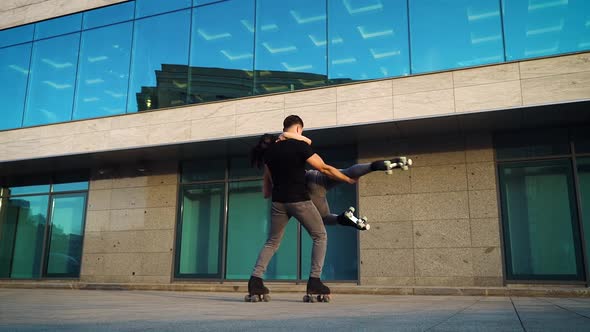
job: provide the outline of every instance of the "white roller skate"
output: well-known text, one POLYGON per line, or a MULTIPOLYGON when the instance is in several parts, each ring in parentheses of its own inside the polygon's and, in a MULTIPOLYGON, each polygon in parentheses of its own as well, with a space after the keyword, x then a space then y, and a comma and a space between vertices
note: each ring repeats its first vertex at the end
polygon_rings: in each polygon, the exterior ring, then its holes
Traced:
POLYGON ((413 163, 412 159, 405 157, 397 157, 399 158, 395 158, 392 160, 386 160, 384 163, 387 168, 386 172, 389 176, 393 173, 393 169, 396 168, 400 168, 405 171, 409 169, 409 168, 413 163))
POLYGON ((358 218, 354 215, 355 209, 354 207, 349 207, 349 209, 343 213, 343 217, 344 216, 346 220, 343 222, 347 223, 344 225, 355 227, 360 230, 369 230, 370 228, 367 217, 358 218))

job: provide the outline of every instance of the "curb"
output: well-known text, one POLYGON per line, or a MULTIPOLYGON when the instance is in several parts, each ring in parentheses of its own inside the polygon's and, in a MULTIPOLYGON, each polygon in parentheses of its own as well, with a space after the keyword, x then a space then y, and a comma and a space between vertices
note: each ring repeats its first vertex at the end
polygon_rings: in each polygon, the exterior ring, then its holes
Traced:
MULTIPOLYGON (((346 285, 329 285, 334 294, 384 295, 428 295, 451 296, 503 296, 526 297, 590 297, 590 288, 574 287, 526 287, 521 288, 505 287, 401 287, 385 287, 346 285)), ((221 284, 215 283, 187 283, 153 284, 103 283, 73 282, 14 282, 0 281, 0 289, 64 289, 87 290, 112 290, 133 291, 137 290, 154 291, 182 291, 205 292, 228 292, 247 293, 247 286, 246 282, 240 283, 221 284)), ((285 284, 278 284, 268 283, 273 293, 305 293, 305 285, 285 284)))

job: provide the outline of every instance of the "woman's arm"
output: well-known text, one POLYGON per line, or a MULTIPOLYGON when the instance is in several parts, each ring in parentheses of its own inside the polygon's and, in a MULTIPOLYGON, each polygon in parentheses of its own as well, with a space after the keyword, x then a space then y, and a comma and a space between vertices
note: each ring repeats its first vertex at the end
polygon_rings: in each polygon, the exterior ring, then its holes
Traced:
POLYGON ((312 143, 312 140, 305 136, 294 133, 288 132, 284 132, 280 135, 279 139, 293 139, 302 141, 309 145, 313 144, 312 143))

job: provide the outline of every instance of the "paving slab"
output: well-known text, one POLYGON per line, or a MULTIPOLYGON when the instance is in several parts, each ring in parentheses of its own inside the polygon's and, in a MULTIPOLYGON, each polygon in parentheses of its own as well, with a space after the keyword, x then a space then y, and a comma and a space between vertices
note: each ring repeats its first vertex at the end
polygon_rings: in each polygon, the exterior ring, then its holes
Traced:
POLYGON ((270 303, 247 303, 243 301, 244 294, 236 293, 149 291, 74 290, 52 289, 0 289, 0 331, 190 331, 213 330, 233 331, 254 330, 293 331, 325 330, 350 331, 574 331, 590 331, 590 319, 584 315, 590 308, 590 302, 573 298, 523 298, 468 296, 431 296, 335 294, 331 303, 303 303, 301 293, 275 293, 270 303))

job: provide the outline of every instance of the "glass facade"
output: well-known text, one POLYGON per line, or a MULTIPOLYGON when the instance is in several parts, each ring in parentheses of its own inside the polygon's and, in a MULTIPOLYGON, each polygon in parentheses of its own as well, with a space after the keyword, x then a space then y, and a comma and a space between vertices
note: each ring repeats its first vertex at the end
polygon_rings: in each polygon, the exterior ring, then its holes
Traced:
POLYGON ((439 70, 494 63, 504 62, 502 31, 499 2, 495 0, 409 0, 411 46, 412 58, 412 73, 431 72, 439 70))
POLYGON ((177 0, 171 1, 137 0, 0 31, 0 92, 8 106, 4 108, 0 130, 155 109, 276 92, 289 91, 361 80, 401 76, 590 50, 590 2, 581 0, 560 1, 450 0, 321 0, 288 1, 254 0, 177 0))
POLYGON ((506 60, 518 60, 552 55, 556 54, 588 50, 590 46, 590 2, 583 0, 568 0, 564 1, 546 0, 516 1, 502 0, 506 51, 506 60))
POLYGON ((503 231, 506 274, 507 280, 584 281, 587 277, 589 262, 588 242, 590 237, 587 215, 590 194, 588 183, 588 168, 590 157, 585 150, 576 148, 585 142, 582 128, 557 128, 537 131, 498 134, 495 138, 503 231))
POLYGON ((83 233, 85 221, 88 181, 74 183, 61 183, 57 184, 17 186, 2 188, 2 193, 0 209, 0 278, 24 279, 51 278, 79 278, 81 261, 83 233))
MULTIPOLYGON (((180 197, 181 203, 177 232, 175 278, 203 278, 237 280, 249 279, 259 253, 266 240, 270 226, 270 201, 263 198, 262 191, 262 172, 250 167, 247 157, 237 157, 213 160, 213 165, 203 162, 187 162, 182 164, 180 197)), ((266 280, 290 280, 307 279, 310 264, 311 240, 306 232, 295 219, 288 224, 280 246, 267 268, 265 276, 266 280)), ((357 230, 347 227, 331 226, 327 228, 330 241, 322 278, 329 280, 358 280, 358 245, 357 230)), ((341 211, 350 206, 356 206, 356 187, 342 185, 331 190, 328 197, 333 211, 341 211)), ((328 162, 337 166, 349 166, 355 158, 340 151, 329 153, 321 152, 328 162)), ((345 151, 356 151, 352 148, 345 151)))

